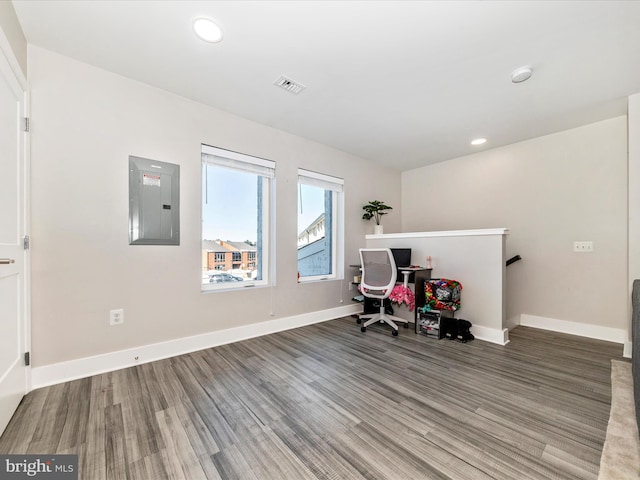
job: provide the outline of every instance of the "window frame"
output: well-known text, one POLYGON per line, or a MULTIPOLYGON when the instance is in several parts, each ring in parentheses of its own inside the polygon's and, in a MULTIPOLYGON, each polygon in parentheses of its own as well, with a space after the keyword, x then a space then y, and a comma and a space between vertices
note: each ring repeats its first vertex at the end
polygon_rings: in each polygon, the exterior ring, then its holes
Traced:
MULTIPOLYGON (((299 276, 299 282, 304 283, 340 279, 344 279, 344 179, 301 168, 298 168, 298 177, 297 184, 299 197, 301 184, 323 188, 325 191, 330 190, 332 194, 331 207, 331 273, 326 274, 303 276, 299 276)), ((300 227, 296 220, 296 233, 300 227)), ((327 230, 327 223, 325 218, 325 233, 327 230)))
POLYGON ((201 176, 203 188, 201 195, 201 229, 200 234, 202 243, 205 223, 203 206, 206 200, 207 193, 207 176, 209 167, 218 168, 223 168, 255 174, 261 178, 260 186, 256 188, 259 209, 258 214, 260 219, 257 233, 261 232, 261 238, 257 238, 256 263, 261 266, 260 273, 263 278, 238 282, 226 282, 214 284, 201 284, 201 293, 221 291, 239 290, 249 287, 275 286, 275 204, 275 176, 276 162, 261 158, 204 144, 201 144, 201 176))

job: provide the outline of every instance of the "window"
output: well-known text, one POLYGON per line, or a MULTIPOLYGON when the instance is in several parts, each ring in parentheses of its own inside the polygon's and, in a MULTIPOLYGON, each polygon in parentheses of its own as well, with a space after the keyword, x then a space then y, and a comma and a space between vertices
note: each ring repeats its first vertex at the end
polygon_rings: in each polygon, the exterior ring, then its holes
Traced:
POLYGON ((257 259, 256 252, 254 251, 249 251, 247 257, 248 267, 250 268, 255 267, 256 263, 256 257, 257 259))
POLYGON ((270 284, 270 254, 272 246, 272 212, 275 170, 275 162, 217 148, 203 145, 202 150, 202 232, 203 252, 205 252, 205 242, 210 246, 212 241, 217 244, 215 249, 223 251, 215 253, 215 266, 211 266, 206 254, 203 254, 202 290, 216 290, 270 284), (253 262, 243 262, 243 255, 245 251, 253 255, 253 262))
POLYGON ((343 210, 343 180, 338 178, 306 170, 298 169, 298 244, 297 254, 298 270, 301 281, 320 280, 331 278, 342 278, 344 272, 338 271, 337 266, 343 264, 343 230, 342 226, 343 210))

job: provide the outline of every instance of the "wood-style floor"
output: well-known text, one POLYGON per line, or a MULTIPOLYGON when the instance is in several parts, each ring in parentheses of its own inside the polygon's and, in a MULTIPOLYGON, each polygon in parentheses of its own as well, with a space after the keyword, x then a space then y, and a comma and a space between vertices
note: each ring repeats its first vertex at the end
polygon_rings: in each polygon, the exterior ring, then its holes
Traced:
POLYGON ((343 318, 33 391, 26 396, 0 440, 0 453, 78 453, 81 479, 237 479, 241 480, 368 479, 506 479, 596 479, 610 408, 610 358, 620 358, 622 347, 616 344, 519 327, 510 333, 511 343, 504 347, 476 340, 465 344, 447 340, 436 340, 402 329, 396 338, 384 326, 374 325, 363 334, 353 318, 343 318))

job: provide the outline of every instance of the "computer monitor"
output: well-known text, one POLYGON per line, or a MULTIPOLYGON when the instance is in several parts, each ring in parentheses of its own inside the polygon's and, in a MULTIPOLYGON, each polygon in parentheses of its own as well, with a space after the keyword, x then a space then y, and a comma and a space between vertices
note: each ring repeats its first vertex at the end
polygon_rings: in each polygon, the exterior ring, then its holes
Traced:
POLYGON ((403 267, 407 267, 411 265, 411 248, 390 248, 391 251, 394 258, 395 263, 398 268, 403 267))

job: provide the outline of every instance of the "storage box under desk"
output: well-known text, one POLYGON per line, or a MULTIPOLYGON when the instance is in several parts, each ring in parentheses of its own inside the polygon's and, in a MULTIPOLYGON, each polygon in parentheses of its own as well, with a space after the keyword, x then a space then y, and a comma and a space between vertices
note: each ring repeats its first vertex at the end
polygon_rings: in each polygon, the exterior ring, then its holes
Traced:
POLYGON ((454 318, 454 312, 445 310, 438 311, 436 310, 432 310, 427 312, 417 312, 417 320, 415 326, 415 332, 425 334, 430 337, 440 339, 444 337, 447 323, 446 322, 454 318))

